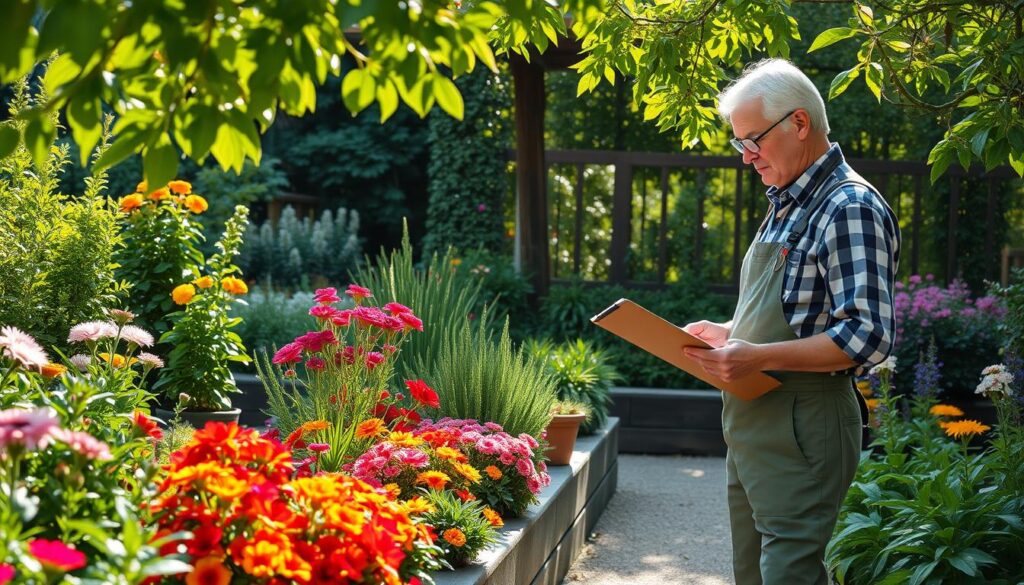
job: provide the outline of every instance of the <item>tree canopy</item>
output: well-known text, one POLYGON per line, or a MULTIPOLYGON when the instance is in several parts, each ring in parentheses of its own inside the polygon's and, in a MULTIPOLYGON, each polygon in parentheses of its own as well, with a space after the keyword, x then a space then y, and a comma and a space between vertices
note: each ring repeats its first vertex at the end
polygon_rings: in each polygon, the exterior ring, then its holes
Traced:
MULTIPOLYGON (((616 72, 631 85, 631 97, 662 130, 676 133, 684 145, 709 140, 716 125, 715 98, 730 72, 755 55, 787 56, 799 33, 790 1, 780 0, 492 0, 473 1, 407 0, 386 3, 363 0, 132 0, 13 0, 0 27, 0 83, 9 83, 50 60, 43 82, 46 98, 13 124, 0 124, 0 156, 6 156, 21 142, 41 161, 56 131, 50 112, 63 111, 84 161, 100 138, 103 111, 117 113, 116 140, 96 162, 103 168, 142 151, 146 178, 157 185, 175 175, 180 153, 200 161, 211 155, 225 168, 240 169, 246 159, 260 160, 260 137, 280 111, 299 116, 316 108, 316 90, 331 74, 343 76, 340 91, 346 108, 356 113, 377 102, 383 122, 395 112, 400 100, 423 117, 435 104, 457 119, 463 116, 462 94, 452 80, 481 65, 496 70, 496 55, 514 52, 528 57, 570 31, 580 39, 586 56, 578 65, 580 94, 616 80, 616 72), (353 56, 356 67, 344 68, 344 55, 353 56)), ((845 92, 858 77, 875 97, 937 115, 949 126, 946 135, 930 152, 934 180, 956 160, 966 167, 977 158, 988 168, 1007 163, 1024 175, 1024 43, 1021 32, 1022 4, 1014 0, 984 2, 909 0, 865 1, 825 0, 850 6, 849 26, 821 31, 809 49, 816 52, 840 42, 861 44, 855 61, 832 81, 830 97, 845 92)))

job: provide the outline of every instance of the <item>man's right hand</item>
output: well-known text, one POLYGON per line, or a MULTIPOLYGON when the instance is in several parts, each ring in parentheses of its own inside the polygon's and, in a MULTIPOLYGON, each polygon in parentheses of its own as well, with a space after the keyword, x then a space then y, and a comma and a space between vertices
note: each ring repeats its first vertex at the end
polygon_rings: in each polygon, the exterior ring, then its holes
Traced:
POLYGON ((716 348, 722 347, 727 343, 730 332, 729 324, 721 324, 703 320, 685 325, 682 329, 686 332, 716 348))

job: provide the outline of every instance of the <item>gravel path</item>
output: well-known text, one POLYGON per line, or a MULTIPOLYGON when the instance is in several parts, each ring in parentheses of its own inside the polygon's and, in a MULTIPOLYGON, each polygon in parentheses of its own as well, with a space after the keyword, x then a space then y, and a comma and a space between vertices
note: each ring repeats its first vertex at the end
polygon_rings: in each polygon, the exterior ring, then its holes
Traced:
POLYGON ((563 585, 582 583, 589 585, 667 585, 679 584, 710 585, 728 585, 732 583, 730 543, 725 488, 725 462, 723 458, 619 455, 618 489, 595 528, 593 535, 563 581, 563 585))

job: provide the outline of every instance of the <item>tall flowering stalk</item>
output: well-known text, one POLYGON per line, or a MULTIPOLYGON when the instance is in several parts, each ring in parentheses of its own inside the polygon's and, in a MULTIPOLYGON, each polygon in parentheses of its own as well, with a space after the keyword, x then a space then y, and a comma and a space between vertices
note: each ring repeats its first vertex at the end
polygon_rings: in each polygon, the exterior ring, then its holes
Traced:
MULTIPOLYGON (((270 413, 276 418, 275 425, 282 435, 290 438, 306 424, 320 422, 325 423, 302 438, 305 444, 319 443, 328 445, 329 449, 316 454, 318 469, 335 472, 365 450, 372 442, 372 437, 357 434, 358 425, 376 417, 392 427, 413 425, 420 420, 416 411, 399 406, 405 396, 392 394, 387 390, 394 373, 395 358, 402 344, 413 331, 422 331, 422 323, 408 307, 392 302, 381 308, 371 305, 372 291, 352 284, 346 292, 356 303, 355 308, 341 310, 333 306, 341 300, 334 288, 318 289, 310 314, 316 318, 318 328, 298 337, 278 350, 270 360, 265 354, 257 363, 260 378, 267 390, 270 413)), ((413 399, 423 406, 438 407, 437 395, 421 381, 408 381, 407 386, 413 399)))
POLYGON ((1024 488, 1019 470, 1024 466, 1024 432, 1021 427, 1021 404, 1014 395, 1013 385, 1015 376, 1005 364, 987 366, 981 373, 982 378, 976 389, 976 393, 986 396, 993 401, 997 412, 997 428, 998 432, 992 442, 994 450, 1002 460, 1006 474, 1006 489, 1017 490, 1024 488))
POLYGON ((880 418, 880 430, 883 436, 882 438, 887 454, 891 455, 898 452, 898 427, 901 414, 899 404, 900 397, 894 394, 892 382, 895 376, 897 359, 895 356, 889 356, 886 360, 871 368, 868 374, 879 377, 879 394, 877 411, 880 418))

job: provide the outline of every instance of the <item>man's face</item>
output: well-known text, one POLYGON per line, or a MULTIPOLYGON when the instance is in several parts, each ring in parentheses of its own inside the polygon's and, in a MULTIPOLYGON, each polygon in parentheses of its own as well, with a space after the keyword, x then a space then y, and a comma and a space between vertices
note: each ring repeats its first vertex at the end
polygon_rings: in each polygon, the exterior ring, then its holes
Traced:
MULTIPOLYGON (((784 187, 793 181, 803 172, 801 156, 802 145, 797 128, 788 120, 773 128, 757 141, 758 152, 744 151, 743 156, 744 163, 752 165, 758 173, 766 186, 784 187)), ((779 120, 765 119, 760 99, 746 102, 735 109, 731 116, 733 134, 740 139, 755 139, 779 120)))

